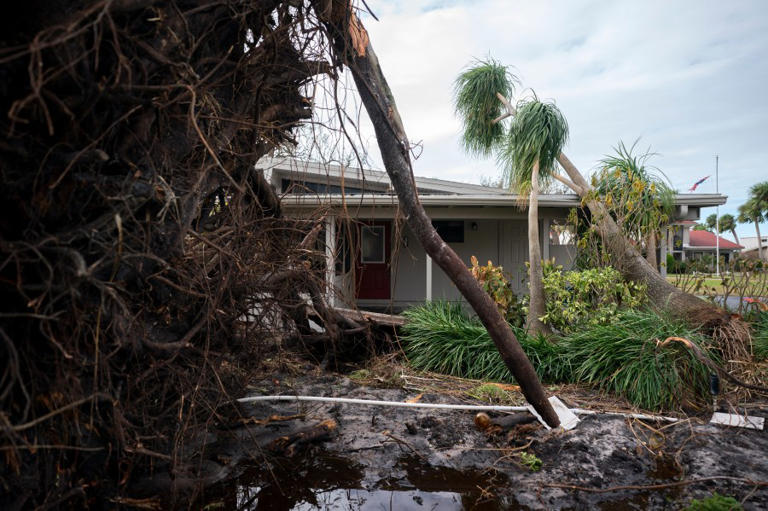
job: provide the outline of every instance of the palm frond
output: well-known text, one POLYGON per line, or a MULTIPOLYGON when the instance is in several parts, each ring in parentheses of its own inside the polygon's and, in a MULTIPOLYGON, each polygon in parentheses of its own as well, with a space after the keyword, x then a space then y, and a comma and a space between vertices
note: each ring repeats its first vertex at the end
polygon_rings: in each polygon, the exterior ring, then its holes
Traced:
POLYGON ((455 110, 463 124, 462 146, 468 153, 483 156, 489 156, 504 138, 504 124, 491 122, 505 111, 503 106, 496 96, 497 92, 509 98, 513 93, 517 78, 504 66, 490 58, 484 61, 478 60, 459 75, 454 84, 454 94, 455 110))
POLYGON ((515 186, 520 194, 529 190, 532 172, 535 162, 539 162, 540 183, 544 186, 556 171, 557 160, 568 137, 568 123, 554 103, 540 101, 535 97, 518 102, 517 112, 510 126, 509 138, 499 154, 499 162, 504 170, 506 180, 510 187, 515 186))
POLYGON ((765 207, 755 197, 751 197, 745 203, 738 207, 738 221, 741 223, 761 223, 765 221, 766 215, 765 207))

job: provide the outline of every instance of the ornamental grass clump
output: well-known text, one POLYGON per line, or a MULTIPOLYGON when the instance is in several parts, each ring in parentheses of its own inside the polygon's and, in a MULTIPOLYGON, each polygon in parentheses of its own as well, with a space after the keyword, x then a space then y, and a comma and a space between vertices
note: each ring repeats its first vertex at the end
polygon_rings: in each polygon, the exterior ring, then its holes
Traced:
MULTIPOLYGON (((601 389, 626 398, 633 406, 654 411, 678 408, 682 405, 703 404, 708 401, 708 370, 680 343, 658 344, 670 336, 683 337, 695 343, 717 363, 717 354, 710 349, 711 341, 681 322, 649 309, 621 309, 608 324, 584 324, 580 329, 553 342, 542 336, 532 336, 520 328, 513 327, 524 351, 531 361, 540 379, 546 383, 590 383, 601 389)), ((501 381, 513 381, 511 376, 482 324, 464 311, 459 303, 433 302, 409 310, 404 313, 408 320, 404 327, 403 345, 411 365, 416 368, 467 378, 501 381)))
POLYGON ((685 347, 678 343, 659 346, 659 342, 671 336, 682 337, 694 342, 711 357, 716 357, 709 347, 710 341, 680 321, 648 309, 624 309, 618 313, 610 323, 594 325, 572 333, 559 342, 564 345, 565 356, 573 369, 574 381, 596 384, 602 389, 623 396, 634 405, 649 410, 673 409, 685 403, 704 403, 708 390, 708 370, 685 347))
MULTIPOLYGON (((404 312, 408 320, 403 329, 403 345, 411 365, 416 368, 467 378, 503 381, 512 381, 513 377, 504 364, 485 328, 477 318, 471 317, 462 309, 461 304, 442 301, 436 301, 412 308, 404 312)), ((542 380, 551 381, 559 379, 566 366, 560 363, 558 346, 539 336, 529 336, 523 329, 512 326, 518 340, 542 380)))

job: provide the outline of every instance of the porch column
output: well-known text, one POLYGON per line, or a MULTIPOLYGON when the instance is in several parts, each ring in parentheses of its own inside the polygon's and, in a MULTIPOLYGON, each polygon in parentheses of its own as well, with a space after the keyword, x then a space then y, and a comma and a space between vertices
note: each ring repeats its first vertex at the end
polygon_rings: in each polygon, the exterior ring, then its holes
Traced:
POLYGON ((659 270, 662 277, 666 278, 667 274, 667 260, 666 256, 667 252, 667 246, 668 234, 667 236, 668 226, 663 226, 661 230, 659 249, 659 270))
POLYGON ((426 301, 431 303, 432 299, 432 260, 430 256, 425 254, 426 256, 426 301))
POLYGON ((336 223, 334 215, 327 215, 325 222, 325 247, 326 269, 325 282, 326 280, 326 299, 329 306, 334 307, 335 303, 334 278, 335 274, 336 233, 336 223))
POLYGON ((550 256, 550 218, 543 218, 542 221, 541 231, 542 236, 539 237, 542 239, 542 257, 543 261, 549 260, 550 256))

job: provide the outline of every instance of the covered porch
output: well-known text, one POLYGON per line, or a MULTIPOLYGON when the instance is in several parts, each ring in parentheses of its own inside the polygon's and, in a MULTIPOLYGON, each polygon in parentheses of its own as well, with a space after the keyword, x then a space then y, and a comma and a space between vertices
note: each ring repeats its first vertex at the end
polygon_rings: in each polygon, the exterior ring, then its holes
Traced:
MULTIPOLYGON (((323 236, 328 300, 336 307, 357 307, 369 310, 398 312, 410 306, 433 300, 461 300, 461 295, 447 276, 427 255, 414 234, 403 219, 398 217, 396 204, 381 204, 381 198, 377 198, 378 204, 355 208, 355 215, 350 215, 352 201, 347 198, 346 208, 332 208, 327 211, 323 236)), ((483 265, 490 261, 497 266, 502 266, 509 276, 510 284, 518 295, 527 294, 527 272, 528 250, 526 213, 513 204, 501 206, 450 206, 425 204, 427 212, 441 237, 469 267, 472 255, 483 265)), ((568 269, 572 268, 576 255, 575 239, 564 229, 568 208, 549 207, 540 208, 541 251, 543 259, 551 259, 568 269)))

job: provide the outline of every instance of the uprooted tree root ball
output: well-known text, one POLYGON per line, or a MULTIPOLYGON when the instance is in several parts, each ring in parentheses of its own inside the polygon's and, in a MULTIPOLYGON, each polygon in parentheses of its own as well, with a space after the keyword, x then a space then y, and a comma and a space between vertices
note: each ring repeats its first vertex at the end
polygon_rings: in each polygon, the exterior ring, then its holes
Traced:
POLYGON ((188 469, 193 475, 202 444, 188 443, 237 410, 223 406, 260 360, 260 345, 278 332, 308 332, 306 294, 336 342, 345 333, 322 301, 322 273, 314 272, 315 222, 303 225, 279 219, 279 199, 252 163, 280 145, 293 142, 292 129, 311 116, 311 104, 301 89, 317 75, 335 75, 325 37, 310 7, 297 2, 232 0, 224 1, 83 0, 75 2, 24 2, 22 16, 4 18, 0 54, 0 169, 3 185, 0 191, 0 284, 4 301, 0 315, 0 400, 2 467, 0 506, 78 506, 91 500, 120 497, 138 479, 159 470, 177 477, 188 469))

